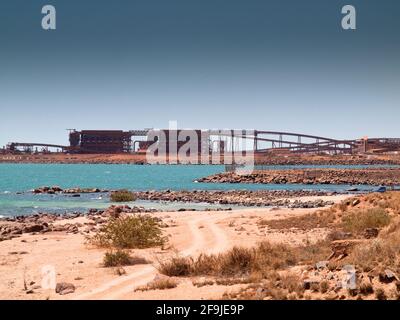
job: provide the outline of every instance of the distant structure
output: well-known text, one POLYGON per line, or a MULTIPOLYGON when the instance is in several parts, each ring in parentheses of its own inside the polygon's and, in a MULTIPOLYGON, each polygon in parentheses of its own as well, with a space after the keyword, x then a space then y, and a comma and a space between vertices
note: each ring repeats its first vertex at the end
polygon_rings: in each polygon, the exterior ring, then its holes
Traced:
POLYGON ((69 139, 70 145, 67 150, 72 153, 93 153, 108 154, 127 153, 131 152, 131 141, 132 133, 119 130, 86 130, 80 131, 72 130, 69 134, 69 139))
MULTIPOLYGON (((365 137, 357 140, 341 140, 311 135, 297 133, 253 130, 249 133, 244 130, 197 130, 190 130, 191 137, 196 139, 197 149, 201 152, 217 151, 222 152, 234 152, 242 150, 238 145, 238 140, 246 140, 252 147, 247 149, 253 150, 257 153, 288 154, 354 154, 377 153, 393 153, 400 152, 400 138, 369 138, 365 137)), ((135 153, 146 153, 151 146, 162 143, 167 146, 165 151, 168 155, 171 143, 176 145, 177 151, 190 140, 184 135, 189 131, 181 129, 176 130, 162 129, 145 129, 125 131, 119 130, 83 130, 69 129, 69 146, 42 143, 10 142, 5 149, 0 149, 0 153, 44 153, 57 152, 83 154, 112 154, 135 153), (177 140, 180 135, 186 138, 177 140)))

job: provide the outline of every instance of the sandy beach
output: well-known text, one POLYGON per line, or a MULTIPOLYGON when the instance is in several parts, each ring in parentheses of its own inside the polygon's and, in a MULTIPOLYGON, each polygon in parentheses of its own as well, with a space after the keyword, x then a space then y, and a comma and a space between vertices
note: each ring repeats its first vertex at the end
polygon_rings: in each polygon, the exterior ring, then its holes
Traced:
MULTIPOLYGON (((210 287, 196 287, 192 283, 203 279, 189 277, 178 280, 178 287, 168 290, 167 296, 164 290, 134 291, 140 286, 145 285, 160 276, 157 267, 158 261, 176 255, 195 257, 202 253, 216 253, 223 252, 235 246, 243 246, 250 247, 263 240, 267 240, 273 243, 286 243, 290 245, 300 245, 305 242, 316 241, 328 234, 324 228, 317 228, 311 231, 293 230, 271 230, 261 227, 256 223, 262 220, 274 220, 314 213, 318 209, 284 209, 259 208, 230 211, 160 212, 151 214, 160 218, 165 226, 162 231, 170 238, 165 248, 136 249, 131 251, 135 255, 146 259, 149 263, 123 267, 126 274, 116 275, 116 268, 106 268, 102 266, 103 257, 106 250, 97 248, 87 243, 85 235, 80 229, 78 233, 52 232, 44 234, 24 234, 20 237, 0 242, 0 299, 220 299, 224 293, 241 288, 241 284, 227 286, 223 285, 214 285, 210 287), (43 289, 41 284, 43 280, 42 269, 46 266, 54 267, 57 282, 73 283, 76 288, 75 292, 65 295, 58 294, 52 289, 43 289)), ((55 224, 78 223, 83 225, 90 221, 85 217, 79 217, 72 220, 60 220, 55 224)), ((325 196, 323 200, 329 200, 337 203, 349 197, 349 195, 337 195, 335 196, 325 196)))

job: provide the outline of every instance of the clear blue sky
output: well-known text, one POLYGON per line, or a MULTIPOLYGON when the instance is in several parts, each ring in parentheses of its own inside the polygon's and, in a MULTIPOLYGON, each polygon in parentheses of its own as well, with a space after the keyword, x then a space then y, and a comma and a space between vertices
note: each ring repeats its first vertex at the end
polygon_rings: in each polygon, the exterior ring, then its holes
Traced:
POLYGON ((122 1, 1 0, 0 5, 0 147, 11 141, 67 143, 66 128, 89 129, 132 129, 148 127, 168 127, 168 120, 176 120, 181 128, 250 128, 299 132, 338 138, 381 137, 399 137, 400 101, 400 6, 399 0, 351 0, 347 1, 325 0, 139 0, 122 1), (357 31, 345 31, 340 28, 341 6, 350 3, 357 8, 357 31), (41 6, 52 3, 57 9, 57 31, 41 30, 41 6))

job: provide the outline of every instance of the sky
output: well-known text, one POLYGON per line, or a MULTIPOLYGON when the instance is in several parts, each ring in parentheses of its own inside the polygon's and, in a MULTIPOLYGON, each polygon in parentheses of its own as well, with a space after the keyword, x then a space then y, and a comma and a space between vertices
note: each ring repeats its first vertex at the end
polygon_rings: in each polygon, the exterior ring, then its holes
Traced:
POLYGON ((177 120, 179 128, 213 128, 252 129, 306 133, 340 139, 368 137, 400 137, 399 123, 400 115, 400 2, 396 0, 166 0, 44 0, 1 0, 0 5, 0 147, 11 141, 68 144, 67 129, 116 129, 167 128, 169 120, 177 120), (41 7, 48 3, 57 9, 57 30, 43 30, 41 26, 41 7), (357 30, 342 30, 341 25, 341 7, 352 4, 357 9, 357 30))

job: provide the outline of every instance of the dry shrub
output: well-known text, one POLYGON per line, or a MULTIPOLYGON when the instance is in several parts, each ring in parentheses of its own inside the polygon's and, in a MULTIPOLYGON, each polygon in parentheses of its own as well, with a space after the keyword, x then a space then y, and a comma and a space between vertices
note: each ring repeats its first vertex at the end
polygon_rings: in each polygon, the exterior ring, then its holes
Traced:
POLYGON ((112 250, 105 253, 103 260, 103 265, 106 267, 111 267, 126 266, 140 264, 147 264, 148 262, 147 260, 141 257, 135 256, 131 256, 129 252, 122 250, 119 249, 115 251, 112 250))
POLYGON ((284 230, 293 228, 303 230, 309 230, 317 228, 325 228, 331 226, 335 219, 335 215, 333 211, 328 209, 328 210, 314 212, 314 213, 305 214, 300 216, 296 216, 283 219, 269 220, 262 219, 258 223, 259 226, 267 226, 272 229, 277 229, 279 230, 286 229, 284 230))
POLYGON ((287 289, 290 293, 294 293, 300 296, 305 292, 304 287, 301 280, 299 276, 292 274, 287 274, 280 277, 280 285, 283 289, 287 289))
POLYGON ((284 244, 272 244, 267 241, 263 241, 255 248, 254 253, 254 258, 253 267, 254 271, 258 271, 266 269, 277 269, 295 265, 297 262, 298 258, 294 249, 291 247, 284 244))
POLYGON ((377 300, 387 300, 387 298, 386 294, 384 290, 380 288, 378 288, 375 292, 375 296, 377 300))
POLYGON ((230 286, 240 284, 246 284, 251 283, 250 279, 248 278, 220 278, 215 281, 215 282, 217 285, 230 286))
POLYGON ((209 280, 195 281, 196 280, 192 281, 193 286, 195 286, 199 288, 200 287, 207 286, 211 286, 215 284, 214 280, 209 280))
POLYGON ((109 267, 124 266, 131 265, 131 257, 129 253, 125 251, 121 250, 117 250, 117 251, 113 252, 115 251, 106 252, 103 259, 103 264, 105 267, 109 267))
POLYGON ((390 216, 385 209, 379 208, 374 208, 370 209, 364 210, 359 210, 352 212, 348 214, 342 218, 342 225, 344 230, 347 231, 357 233, 362 232, 368 228, 381 228, 388 225, 390 222, 390 216))
POLYGON ((349 202, 347 201, 342 201, 341 203, 337 205, 338 209, 343 212, 346 212, 348 208, 349 204, 349 202))
MULTIPOLYGON (((214 266, 216 274, 226 275, 224 276, 243 274, 248 274, 253 269, 255 264, 257 260, 257 250, 239 247, 235 247, 230 250, 224 254, 218 255, 215 260, 212 256, 210 257, 211 263, 214 259, 217 264, 214 266)), ((198 270, 203 271, 204 269, 198 270)))
POLYGON ((382 231, 379 237, 365 244, 357 245, 352 251, 348 258, 349 262, 360 267, 366 272, 381 267, 388 268, 398 272, 400 271, 400 220, 396 219, 389 227, 382 231))
POLYGON ((185 257, 173 257, 169 260, 161 261, 159 261, 158 270, 163 274, 169 276, 177 276, 179 277, 188 276, 191 274, 192 270, 193 259, 185 257))
POLYGON ((110 196, 110 200, 113 202, 131 202, 136 200, 136 196, 134 193, 127 190, 120 190, 112 192, 111 192, 110 196))
POLYGON ((249 276, 262 274, 270 270, 283 268, 294 265, 300 261, 307 260, 313 260, 321 254, 320 250, 316 244, 309 247, 299 247, 295 248, 282 244, 272 244, 265 241, 260 243, 255 247, 251 248, 235 247, 224 253, 213 255, 207 255, 203 254, 196 258, 180 257, 174 257, 165 261, 160 261, 158 266, 160 273, 170 276, 197 276, 206 275, 230 277, 233 276, 249 276))
POLYGON ((267 298, 273 300, 294 300, 303 298, 305 291, 300 277, 294 274, 287 274, 280 276, 276 271, 267 272, 265 279, 262 283, 252 284, 234 293, 226 293, 223 297, 229 298, 251 300, 255 299, 260 300, 267 298))
POLYGON ((160 278, 162 279, 157 279, 152 281, 146 285, 145 286, 141 286, 135 289, 135 291, 141 291, 158 290, 162 290, 176 288, 178 284, 179 283, 175 280, 170 278, 160 278))
POLYGON ((200 254, 197 258, 181 257, 176 257, 163 261, 159 261, 158 270, 163 274, 170 276, 206 276, 204 275, 229 277, 236 276, 256 277, 260 278, 271 270, 281 269, 301 263, 313 263, 325 259, 331 252, 328 242, 324 241, 314 244, 310 244, 306 246, 292 247, 282 244, 272 244, 265 241, 260 243, 255 247, 251 248, 235 247, 224 253, 213 255, 200 254))
POLYGON ((374 291, 372 284, 368 281, 362 281, 358 287, 358 291, 359 289, 360 294, 365 295, 369 295, 373 293, 374 291))
POLYGON ((369 204, 372 204, 373 206, 377 206, 384 209, 388 209, 393 211, 396 213, 400 213, 400 193, 395 191, 388 191, 390 192, 382 193, 373 193, 365 196, 364 201, 369 204))
POLYGON ((100 228, 89 240, 93 244, 102 247, 113 247, 122 249, 139 248, 145 248, 163 245, 166 240, 162 235, 162 232, 158 220, 148 215, 133 215, 135 216, 130 216, 115 218, 111 219, 108 223, 100 228))
POLYGON ((314 264, 319 261, 324 260, 332 253, 331 248, 330 241, 326 240, 322 240, 315 243, 310 243, 304 246, 293 247, 293 249, 297 258, 298 262, 304 264, 314 264))
POLYGON ((321 283, 320 281, 319 288, 319 292, 324 293, 326 293, 329 289, 329 285, 328 281, 322 281, 321 283))

